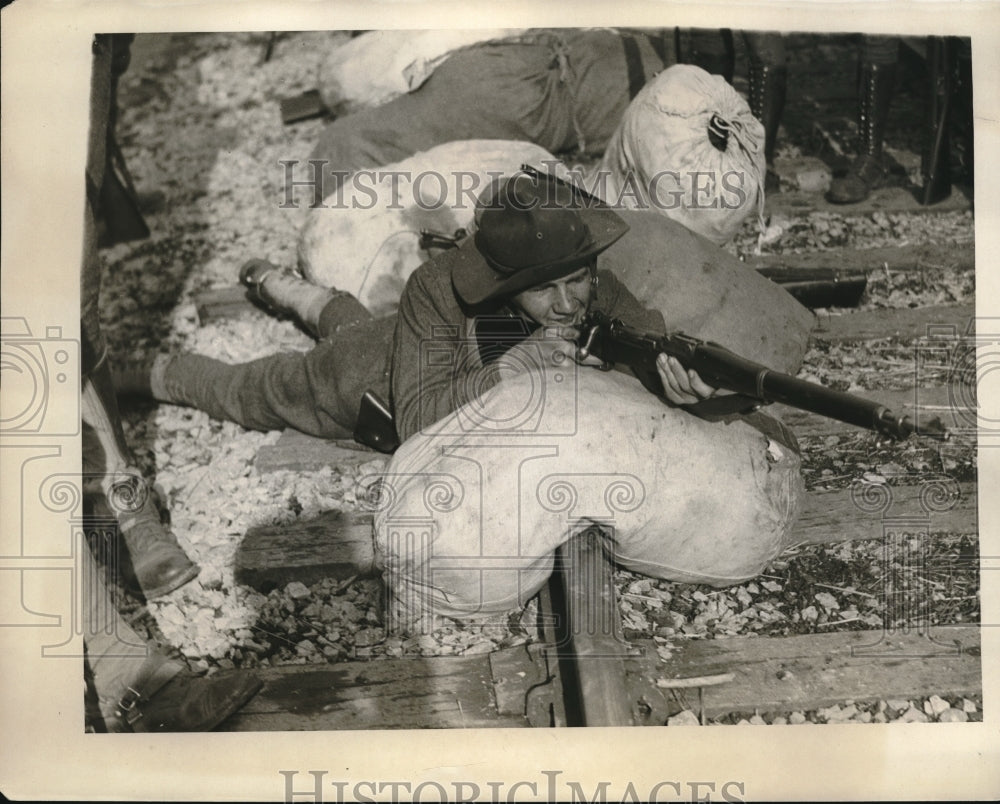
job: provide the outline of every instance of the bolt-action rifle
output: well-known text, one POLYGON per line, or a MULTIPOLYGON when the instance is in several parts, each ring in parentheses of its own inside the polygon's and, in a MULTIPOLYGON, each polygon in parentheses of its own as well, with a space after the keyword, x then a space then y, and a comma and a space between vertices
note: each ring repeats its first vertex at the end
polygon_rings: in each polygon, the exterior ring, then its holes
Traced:
POLYGON ((590 312, 582 323, 576 358, 581 360, 591 355, 601 360, 606 370, 617 364, 629 366, 647 388, 662 395, 662 386, 656 368, 656 359, 661 352, 674 357, 686 368, 695 370, 708 385, 732 392, 736 395, 710 399, 698 405, 717 401, 726 403, 730 411, 746 412, 762 405, 776 402, 857 426, 873 430, 896 439, 903 439, 915 433, 946 441, 951 435, 938 418, 919 423, 907 415, 898 415, 881 403, 829 388, 777 371, 738 355, 723 346, 676 332, 663 335, 641 332, 601 312, 590 312))

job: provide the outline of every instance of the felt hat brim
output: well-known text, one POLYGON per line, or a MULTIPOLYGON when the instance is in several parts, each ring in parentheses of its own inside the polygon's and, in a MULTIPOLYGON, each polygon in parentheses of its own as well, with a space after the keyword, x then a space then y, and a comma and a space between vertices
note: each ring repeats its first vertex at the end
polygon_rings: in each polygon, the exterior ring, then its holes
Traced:
POLYGON ((563 259, 520 270, 512 274, 504 274, 491 267, 476 246, 475 237, 470 236, 457 248, 442 253, 437 258, 451 273, 453 285, 460 298, 469 305, 476 305, 489 301, 508 298, 528 288, 566 276, 581 267, 612 245, 628 231, 628 224, 608 207, 586 207, 578 210, 589 232, 590 242, 586 248, 563 259))

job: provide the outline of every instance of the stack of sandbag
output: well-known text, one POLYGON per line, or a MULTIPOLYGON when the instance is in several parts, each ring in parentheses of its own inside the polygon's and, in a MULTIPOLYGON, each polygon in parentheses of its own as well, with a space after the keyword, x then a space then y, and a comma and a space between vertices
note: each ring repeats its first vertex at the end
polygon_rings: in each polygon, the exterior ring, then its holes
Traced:
MULTIPOLYGON (((321 132, 309 159, 310 166, 320 163, 330 169, 320 172, 321 193, 326 196, 341 182, 340 173, 394 163, 452 140, 501 139, 531 141, 553 153, 583 153, 599 157, 604 151, 636 90, 664 67, 663 39, 648 32, 579 28, 533 29, 515 38, 481 42, 451 52, 422 85, 385 103, 333 119, 321 132)), ((384 65, 371 60, 360 72, 362 82, 383 71, 384 65)))
MULTIPOLYGON (((634 99, 596 172, 571 175, 582 187, 618 209, 644 209, 677 222, 719 245, 731 239, 749 213, 758 211, 763 198, 763 130, 743 100, 725 81, 696 67, 677 65, 656 76, 634 99), (726 133, 723 151, 711 143, 710 125, 726 133)), ((386 166, 352 173, 317 207, 309 210, 298 244, 299 269, 312 282, 353 292, 376 315, 392 311, 410 273, 430 255, 418 242, 421 228, 444 232, 471 228, 474 196, 486 187, 491 175, 511 175, 525 163, 570 178, 567 168, 545 149, 529 142, 509 140, 461 140, 442 144, 386 166)))
POLYGON ((544 171, 550 169, 563 179, 569 174, 547 150, 528 142, 500 140, 473 140, 448 143, 383 168, 357 172, 323 201, 325 205, 310 210, 298 240, 298 269, 310 282, 351 292, 377 317, 395 311, 408 276, 433 253, 420 245, 421 229, 452 236, 457 229, 471 227, 477 197, 496 175, 511 175, 526 164, 544 171))
POLYGON ((602 195, 609 203, 656 210, 680 222, 720 245, 730 241, 751 211, 762 216, 765 168, 763 125, 754 118, 745 100, 720 76, 712 75, 697 66, 679 64, 668 68, 644 86, 630 104, 601 161, 595 179, 607 183, 602 195))
POLYGON ((378 106, 417 88, 455 51, 479 43, 516 37, 524 33, 524 29, 479 29, 471 30, 384 30, 367 32, 332 50, 320 67, 319 83, 320 93, 328 109, 337 114, 345 114, 363 108, 378 106))
POLYGON ((595 523, 611 534, 615 560, 623 567, 668 580, 725 586, 754 577, 789 544, 802 493, 798 454, 745 422, 710 423, 664 403, 627 374, 569 366, 514 374, 448 417, 406 441, 394 456, 382 480, 375 519, 376 542, 401 626, 432 614, 464 619, 499 613, 524 604, 552 573, 554 548, 580 530, 595 523))

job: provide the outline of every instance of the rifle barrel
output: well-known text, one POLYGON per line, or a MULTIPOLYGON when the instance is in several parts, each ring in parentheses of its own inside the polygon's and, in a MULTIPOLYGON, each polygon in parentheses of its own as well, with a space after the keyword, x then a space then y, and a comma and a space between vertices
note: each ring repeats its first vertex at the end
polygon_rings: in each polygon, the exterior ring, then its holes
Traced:
MULTIPOLYGON (((601 314, 593 314, 589 326, 599 328, 599 333, 587 332, 585 349, 608 363, 622 363, 646 373, 655 372, 657 355, 662 352, 677 358, 685 368, 694 369, 707 384, 743 395, 764 403, 780 403, 852 425, 873 430, 897 439, 904 439, 918 430, 910 416, 896 414, 882 403, 830 388, 771 369, 764 365, 742 357, 721 345, 704 341, 679 333, 658 336, 640 332, 601 314)), ((920 429, 921 434, 947 440, 949 433, 936 418, 920 429)))

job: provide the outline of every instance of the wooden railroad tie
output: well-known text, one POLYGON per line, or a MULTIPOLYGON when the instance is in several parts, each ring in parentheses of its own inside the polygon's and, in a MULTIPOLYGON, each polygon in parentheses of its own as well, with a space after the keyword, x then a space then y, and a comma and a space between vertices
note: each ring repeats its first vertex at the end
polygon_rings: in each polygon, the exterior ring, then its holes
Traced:
MULTIPOLYGON (((372 519, 369 513, 332 511, 310 520, 280 525, 254 527, 248 531, 236 553, 235 572, 237 581, 265 591, 298 580, 307 584, 328 577, 338 579, 375 575, 376 568, 372 536, 372 519)), ((803 509, 792 533, 792 541, 803 544, 820 544, 854 540, 884 538, 901 516, 915 526, 914 516, 922 516, 926 532, 974 533, 978 531, 977 486, 972 482, 948 484, 947 490, 957 494, 949 510, 922 513, 921 500, 929 493, 927 485, 889 485, 886 510, 867 510, 850 489, 807 492, 803 509)))

